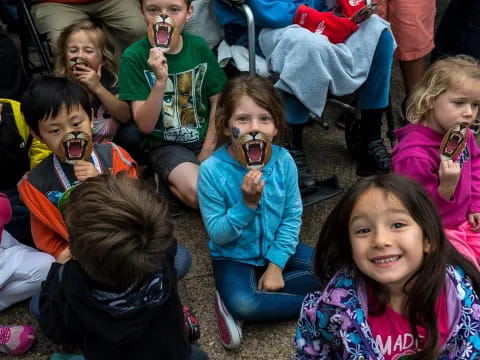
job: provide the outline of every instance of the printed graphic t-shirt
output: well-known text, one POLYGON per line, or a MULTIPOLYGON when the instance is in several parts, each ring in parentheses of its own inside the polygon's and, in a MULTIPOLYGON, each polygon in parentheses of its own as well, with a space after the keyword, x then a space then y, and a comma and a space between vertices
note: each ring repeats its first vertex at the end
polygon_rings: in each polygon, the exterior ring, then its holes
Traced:
MULTIPOLYGON (((120 123, 113 117, 102 103, 98 97, 94 95, 93 97, 92 104, 94 111, 92 122, 92 131, 93 141, 99 143, 111 142, 117 132, 120 123)), ((100 80, 105 89, 114 95, 118 95, 118 87, 114 86, 115 80, 114 76, 106 70, 102 69, 101 79, 100 80)))
MULTIPOLYGON (((204 40, 197 36, 183 33, 183 48, 178 54, 166 54, 169 73, 164 96, 162 110, 153 132, 149 135, 150 139, 159 142, 192 143, 204 140, 208 126, 210 110, 209 97, 219 93, 223 88, 227 80, 214 55, 204 40)), ((156 79, 153 71, 147 62, 151 46, 147 38, 143 38, 126 49, 121 59, 119 78, 120 87, 119 92, 119 99, 133 101, 138 100, 143 101, 147 99, 156 79)))
MULTIPOLYGON (((388 306, 387 306, 384 313, 378 316, 369 314, 367 319, 372 331, 372 333, 378 348, 386 360, 406 360, 423 346, 427 340, 427 333, 425 328, 421 327, 417 327, 418 334, 420 339, 420 344, 414 337, 407 317, 398 313, 388 306)), ((448 317, 446 303, 445 288, 436 302, 435 310, 437 314, 439 334, 440 334, 440 347, 444 344, 447 339, 449 330, 448 327, 448 317)), ((369 303, 378 301, 370 288, 368 292, 369 303)))

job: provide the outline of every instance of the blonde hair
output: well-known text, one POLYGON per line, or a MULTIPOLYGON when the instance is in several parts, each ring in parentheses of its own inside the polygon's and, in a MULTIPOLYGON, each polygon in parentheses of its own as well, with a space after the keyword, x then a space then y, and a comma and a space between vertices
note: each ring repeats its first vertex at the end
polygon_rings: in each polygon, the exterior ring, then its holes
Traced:
POLYGON ((115 56, 114 50, 112 45, 106 36, 104 31, 101 26, 89 20, 82 20, 66 27, 59 36, 54 56, 54 74, 57 76, 66 76, 68 67, 66 56, 67 50, 67 44, 71 35, 80 31, 84 31, 89 34, 91 34, 94 42, 102 56, 102 64, 104 69, 111 73, 115 80, 113 86, 116 86, 118 81, 118 62, 115 56))
POLYGON ((463 79, 467 78, 480 81, 480 73, 479 62, 475 58, 465 55, 458 55, 456 56, 443 58, 431 65, 424 75, 421 81, 409 99, 406 112, 407 120, 413 123, 417 123, 425 121, 433 107, 433 103, 435 99, 450 88, 460 85, 463 79))

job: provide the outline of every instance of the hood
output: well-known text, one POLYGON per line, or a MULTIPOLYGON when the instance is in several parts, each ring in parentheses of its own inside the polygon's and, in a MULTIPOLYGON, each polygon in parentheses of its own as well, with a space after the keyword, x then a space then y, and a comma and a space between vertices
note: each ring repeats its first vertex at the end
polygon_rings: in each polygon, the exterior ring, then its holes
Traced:
POLYGON ((173 284, 167 281, 169 277, 161 267, 144 283, 140 285, 136 284, 121 292, 115 292, 110 290, 96 289, 77 261, 71 260, 64 265, 62 273, 62 282, 64 295, 79 323, 88 322, 89 328, 114 344, 121 345, 133 342, 142 337, 145 326, 157 315, 158 309, 170 296, 173 284))
MULTIPOLYGON (((419 124, 410 124, 394 131, 399 143, 392 149, 392 156, 400 155, 410 148, 421 147, 425 150, 430 148, 439 154, 439 148, 443 138, 443 135, 426 126, 419 124)), ((407 155, 411 156, 411 152, 407 155)))

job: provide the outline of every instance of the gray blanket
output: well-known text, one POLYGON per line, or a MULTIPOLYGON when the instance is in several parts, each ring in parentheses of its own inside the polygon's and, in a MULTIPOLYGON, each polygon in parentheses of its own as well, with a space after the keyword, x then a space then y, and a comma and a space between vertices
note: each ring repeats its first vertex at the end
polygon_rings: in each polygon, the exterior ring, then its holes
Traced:
POLYGON ((274 86, 296 96, 311 112, 318 116, 322 115, 329 90, 334 95, 343 95, 353 93, 364 83, 368 75, 374 53, 381 33, 386 29, 390 29, 390 25, 374 14, 372 17, 362 23, 357 31, 348 38, 345 43, 334 45, 323 35, 315 34, 301 27, 294 25, 279 29, 262 29, 259 35, 260 46, 267 59, 270 70, 279 74, 280 78, 274 86))

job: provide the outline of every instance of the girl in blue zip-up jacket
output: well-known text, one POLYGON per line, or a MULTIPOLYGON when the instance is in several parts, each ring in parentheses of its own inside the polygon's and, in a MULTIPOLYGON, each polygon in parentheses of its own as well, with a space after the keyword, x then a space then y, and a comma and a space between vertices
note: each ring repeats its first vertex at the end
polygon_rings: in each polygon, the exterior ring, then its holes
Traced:
POLYGON ((298 316, 303 299, 306 293, 318 287, 311 270, 312 248, 298 242, 303 208, 298 186, 297 168, 288 151, 270 143, 275 136, 281 138, 286 125, 281 100, 270 82, 260 77, 241 76, 229 82, 220 96, 216 111, 216 131, 219 142, 225 144, 200 166, 198 185, 198 194, 201 213, 210 239, 209 247, 212 258, 217 291, 215 301, 215 307, 221 341, 227 349, 239 347, 242 337, 239 321, 269 321, 286 319, 298 316))
POLYGON ((395 360, 400 359, 433 360, 480 359, 480 275, 475 267, 451 246, 444 233, 441 220, 433 204, 419 184, 398 175, 390 174, 362 179, 346 193, 328 217, 323 227, 315 250, 314 261, 315 273, 324 277, 332 277, 324 289, 307 295, 302 308, 295 340, 296 360, 319 359, 395 360))

